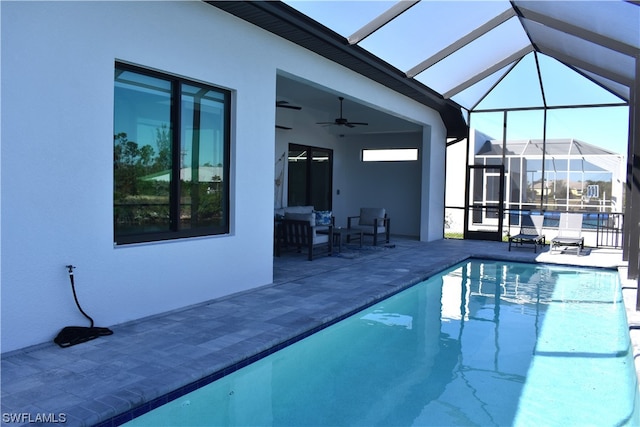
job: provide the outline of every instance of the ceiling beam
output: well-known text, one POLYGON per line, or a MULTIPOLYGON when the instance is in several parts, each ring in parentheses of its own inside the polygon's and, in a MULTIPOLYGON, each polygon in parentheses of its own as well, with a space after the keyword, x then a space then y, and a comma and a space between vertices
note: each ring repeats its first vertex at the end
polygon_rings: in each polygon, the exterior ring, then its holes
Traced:
POLYGON ((511 63, 525 56, 529 53, 533 51, 533 47, 529 45, 527 46, 504 59, 487 68, 483 71, 475 75, 466 81, 460 84, 443 94, 444 99, 448 99, 475 84, 511 63))
POLYGON ((510 7, 505 11, 448 46, 433 55, 412 68, 406 72, 407 77, 413 77, 457 51, 473 41, 487 33, 516 15, 514 9, 510 7))
POLYGON ((387 10, 372 20, 347 38, 349 44, 353 45, 358 43, 376 31, 419 2, 419 0, 413 0, 411 1, 399 1, 387 10))
POLYGON ((592 63, 574 57, 568 54, 563 53, 555 49, 538 43, 537 45, 538 51, 570 66, 577 68, 582 69, 628 87, 633 87, 633 78, 626 77, 607 69, 598 66, 592 63))
POLYGON ((521 18, 532 21, 553 29, 596 44, 623 54, 634 57, 640 53, 640 49, 636 47, 583 28, 568 23, 531 10, 521 6, 517 6, 516 9, 521 18))

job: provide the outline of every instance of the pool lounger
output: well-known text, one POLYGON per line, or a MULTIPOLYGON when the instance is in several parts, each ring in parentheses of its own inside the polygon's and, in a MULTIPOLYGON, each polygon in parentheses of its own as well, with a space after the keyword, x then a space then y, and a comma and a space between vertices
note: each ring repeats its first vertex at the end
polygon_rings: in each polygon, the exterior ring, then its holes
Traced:
POLYGON ((582 237, 582 214, 570 213, 561 213, 558 231, 558 235, 551 240, 551 254, 555 248, 563 246, 566 247, 577 246, 577 255, 580 255, 580 251, 584 248, 584 237, 582 237))
POLYGON ((533 244, 534 253, 537 253, 537 249, 538 245, 543 246, 545 245, 545 235, 537 235, 521 234, 516 235, 509 237, 509 251, 511 251, 512 242, 515 246, 526 244, 533 244))
POLYGON ((574 246, 577 247, 577 255, 580 255, 580 251, 584 249, 584 237, 576 238, 567 238, 557 237, 552 239, 551 246, 551 251, 553 254, 554 249, 561 247, 570 247, 574 246))
POLYGON ((537 246, 539 245, 544 246, 545 242, 545 236, 542 232, 543 223, 544 217, 539 215, 534 216, 527 214, 522 216, 520 233, 513 236, 509 236, 508 240, 509 244, 508 248, 510 252, 512 244, 521 245, 526 243, 533 244, 534 249, 534 253, 537 253, 537 246))

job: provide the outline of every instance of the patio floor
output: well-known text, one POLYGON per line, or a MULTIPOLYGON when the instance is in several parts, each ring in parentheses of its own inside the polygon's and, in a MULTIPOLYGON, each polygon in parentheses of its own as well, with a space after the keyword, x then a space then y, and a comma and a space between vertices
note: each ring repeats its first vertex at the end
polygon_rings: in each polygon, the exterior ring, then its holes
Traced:
MULTIPOLYGON (((131 417, 133 409, 159 405, 168 399, 166 395, 177 390, 181 394, 194 388, 197 382, 210 382, 207 376, 254 359, 260 354, 319 328, 324 324, 347 315, 430 276, 471 256, 529 262, 557 263, 622 269, 622 276, 627 277, 620 250, 587 248, 581 256, 569 254, 548 254, 548 245, 542 253, 522 248, 507 251, 507 243, 478 241, 446 240, 426 243, 393 237, 391 245, 375 247, 365 245, 362 249, 353 247, 331 257, 321 257, 309 263, 303 254, 287 253, 274 260, 274 284, 150 318, 111 327, 115 334, 63 349, 51 342, 2 355, 1 399, 2 413, 21 417, 24 425, 41 414, 64 414, 67 426, 117 425, 131 417)), ((640 327, 640 318, 634 310, 636 293, 634 281, 623 281, 625 302, 632 307, 628 312, 629 324, 640 327)), ((632 328, 631 333, 635 355, 640 354, 640 332, 632 328)))

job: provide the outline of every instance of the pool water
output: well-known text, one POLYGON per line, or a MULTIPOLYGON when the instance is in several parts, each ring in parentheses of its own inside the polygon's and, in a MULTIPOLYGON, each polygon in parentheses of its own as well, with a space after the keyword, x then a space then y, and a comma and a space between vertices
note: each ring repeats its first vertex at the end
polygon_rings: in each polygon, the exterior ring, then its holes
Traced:
POLYGON ((617 271, 478 260, 468 260, 363 311, 195 391, 130 421, 129 426, 430 426, 509 426, 599 426, 640 425, 637 408, 637 385, 617 271))

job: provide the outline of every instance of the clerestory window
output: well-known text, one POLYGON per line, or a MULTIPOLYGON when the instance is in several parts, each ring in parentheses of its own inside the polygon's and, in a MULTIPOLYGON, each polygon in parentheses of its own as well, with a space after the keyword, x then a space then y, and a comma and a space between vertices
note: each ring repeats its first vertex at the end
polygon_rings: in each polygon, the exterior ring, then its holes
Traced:
POLYGON ((226 90, 125 64, 117 63, 115 68, 114 109, 114 240, 116 244, 125 244, 229 233, 229 207, 230 93, 226 90))

